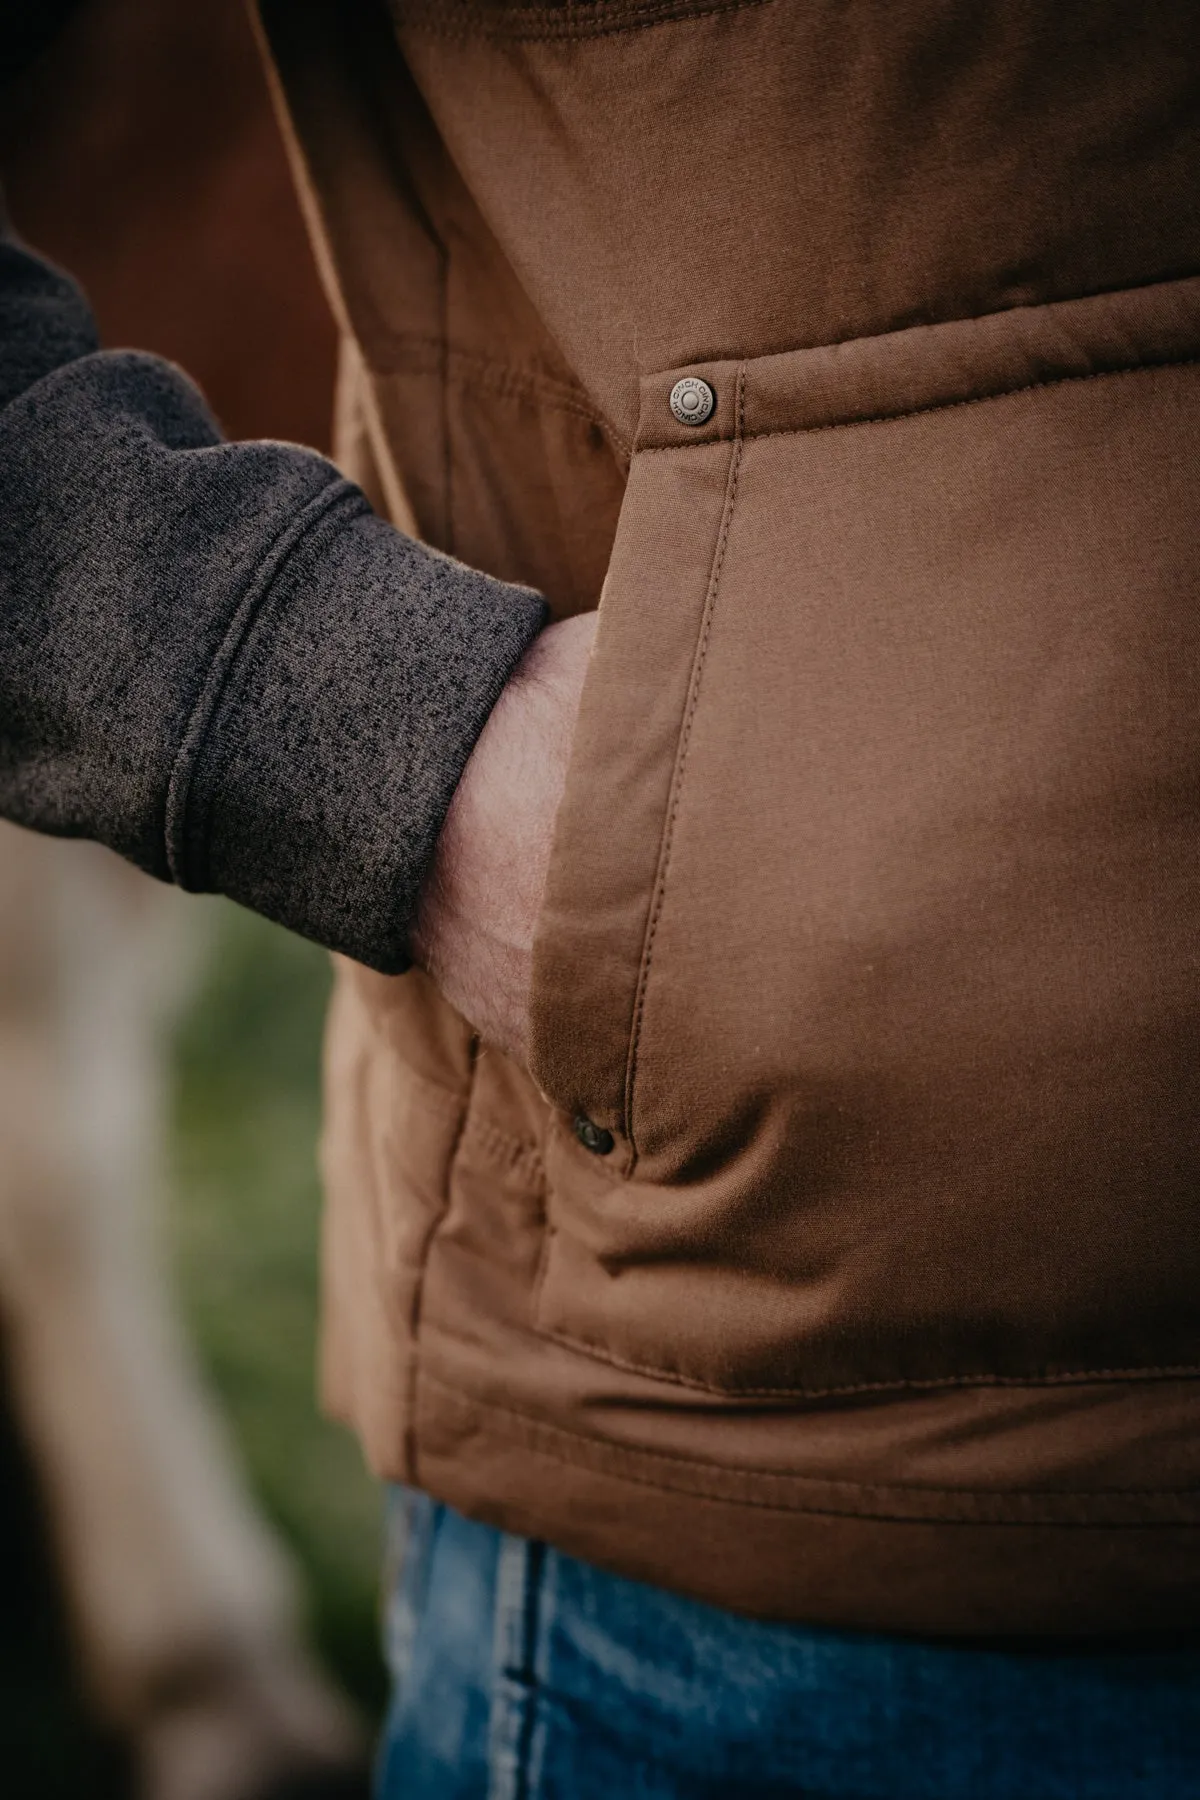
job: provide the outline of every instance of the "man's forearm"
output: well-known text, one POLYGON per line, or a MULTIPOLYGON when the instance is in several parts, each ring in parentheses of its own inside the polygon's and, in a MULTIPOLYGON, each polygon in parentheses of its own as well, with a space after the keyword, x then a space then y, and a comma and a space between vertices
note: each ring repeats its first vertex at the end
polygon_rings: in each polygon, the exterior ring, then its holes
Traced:
POLYGON ((557 813, 565 787, 579 709, 599 615, 593 611, 551 625, 526 654, 488 720, 456 790, 421 897, 414 934, 415 953, 457 1009, 473 1023, 484 1040, 524 1061, 527 1057, 534 940, 550 861, 557 813))
POLYGON ((66 278, 7 238, 0 258, 0 813, 41 830, 97 838, 159 877, 227 894, 315 939, 387 971, 405 967, 416 895, 458 780, 496 698, 545 618, 540 598, 427 551, 373 516, 361 494, 320 456, 288 445, 224 443, 200 396, 179 372, 152 356, 98 353, 87 304, 66 278))

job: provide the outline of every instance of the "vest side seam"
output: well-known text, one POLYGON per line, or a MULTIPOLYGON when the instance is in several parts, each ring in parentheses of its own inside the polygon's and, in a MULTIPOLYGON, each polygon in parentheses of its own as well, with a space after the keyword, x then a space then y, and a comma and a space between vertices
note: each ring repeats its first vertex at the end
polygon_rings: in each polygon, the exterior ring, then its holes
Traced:
POLYGON ((439 1206, 423 1234, 414 1263, 412 1292, 407 1323, 408 1361, 405 1380, 403 1461, 405 1482, 419 1487, 417 1417, 418 1386, 421 1373, 421 1335, 424 1313, 425 1284, 433 1246, 449 1212, 451 1186, 454 1172, 467 1130, 475 1081, 478 1047, 473 1043, 471 1051, 470 1083, 462 1099, 461 1115, 446 1161, 446 1173, 439 1206))
POLYGON ((528 399, 551 411, 561 412, 598 427, 626 457, 632 452, 633 440, 591 401, 585 389, 502 360, 446 344, 443 364, 443 341, 429 334, 404 332, 392 335, 389 356, 374 355, 368 358, 361 340, 355 339, 367 377, 385 379, 436 373, 457 391, 482 393, 497 399, 528 399))

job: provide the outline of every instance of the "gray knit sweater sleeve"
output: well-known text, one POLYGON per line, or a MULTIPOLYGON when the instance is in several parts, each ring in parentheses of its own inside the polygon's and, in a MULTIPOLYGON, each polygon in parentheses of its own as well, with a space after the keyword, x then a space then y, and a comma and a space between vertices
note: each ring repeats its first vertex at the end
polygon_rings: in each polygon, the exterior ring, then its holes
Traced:
POLYGON ((198 391, 172 366, 149 355, 99 352, 89 308, 72 282, 8 237, 0 237, 0 814, 41 831, 99 839, 157 877, 229 895, 295 930, 387 972, 402 969, 418 886, 459 776, 492 704, 546 615, 539 596, 472 571, 415 543, 373 515, 362 493, 318 455, 280 443, 225 444, 198 391))

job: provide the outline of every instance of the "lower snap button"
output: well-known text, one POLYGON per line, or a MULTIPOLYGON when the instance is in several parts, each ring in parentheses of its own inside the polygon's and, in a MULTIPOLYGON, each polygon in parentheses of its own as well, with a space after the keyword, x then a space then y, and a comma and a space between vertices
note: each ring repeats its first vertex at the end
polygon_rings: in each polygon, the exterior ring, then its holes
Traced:
POLYGON ((614 1148, 613 1134, 606 1129, 597 1125, 585 1115, 580 1114, 576 1116, 573 1122, 573 1129, 580 1144, 591 1153, 598 1155, 606 1155, 614 1148))

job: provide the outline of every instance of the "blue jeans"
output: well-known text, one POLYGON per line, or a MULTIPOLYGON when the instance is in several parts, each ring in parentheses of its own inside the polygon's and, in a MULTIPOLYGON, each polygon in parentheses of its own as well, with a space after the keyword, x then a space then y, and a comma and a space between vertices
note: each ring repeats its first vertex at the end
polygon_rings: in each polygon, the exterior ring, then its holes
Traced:
POLYGON ((1200 1800, 1200 1647, 1009 1650, 870 1637, 749 1621, 603 1572, 548 1548, 474 1523, 419 1495, 397 1492, 392 1501, 397 1566, 386 1621, 395 1694, 379 1759, 379 1800, 826 1800, 1200 1800))

